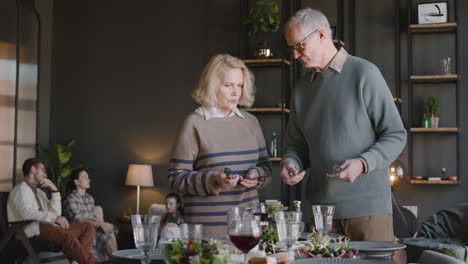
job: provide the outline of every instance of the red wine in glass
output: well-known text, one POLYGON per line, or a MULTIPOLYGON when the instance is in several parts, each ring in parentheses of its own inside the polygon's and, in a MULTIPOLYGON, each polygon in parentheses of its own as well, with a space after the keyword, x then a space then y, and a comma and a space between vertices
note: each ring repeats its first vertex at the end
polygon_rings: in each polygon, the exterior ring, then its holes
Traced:
POLYGON ((233 235, 229 235, 231 242, 240 250, 245 254, 246 254, 259 243, 260 238, 259 236, 255 236, 251 234, 235 234, 233 235))

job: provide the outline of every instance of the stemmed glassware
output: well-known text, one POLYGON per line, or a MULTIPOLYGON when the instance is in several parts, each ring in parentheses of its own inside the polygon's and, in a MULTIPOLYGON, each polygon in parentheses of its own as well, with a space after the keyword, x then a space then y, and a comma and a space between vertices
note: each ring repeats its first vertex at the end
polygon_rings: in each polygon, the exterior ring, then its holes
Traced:
POLYGON ((133 230, 135 244, 136 248, 140 249, 144 256, 140 263, 144 264, 148 264, 152 261, 149 256, 149 253, 151 249, 155 248, 157 241, 160 222, 160 216, 156 215, 132 215, 131 219, 133 230))
POLYGON ((279 212, 275 212, 275 218, 277 227, 278 237, 279 242, 284 243, 287 247, 287 251, 289 251, 291 247, 298 239, 303 230, 304 226, 304 222, 301 222, 302 214, 301 212, 293 211, 281 211, 279 212))
POLYGON ((235 207, 227 211, 228 219, 228 234, 232 243, 233 243, 235 247, 242 251, 244 258, 244 264, 248 264, 247 253, 259 243, 261 236, 261 228, 259 223, 254 217, 253 213, 253 209, 249 208, 235 207))

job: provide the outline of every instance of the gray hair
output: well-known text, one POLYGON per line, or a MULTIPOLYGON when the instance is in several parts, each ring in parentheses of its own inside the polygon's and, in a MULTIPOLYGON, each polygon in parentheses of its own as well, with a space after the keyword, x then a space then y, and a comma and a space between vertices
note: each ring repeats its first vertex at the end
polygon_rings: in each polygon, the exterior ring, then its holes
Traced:
POLYGON ((325 15, 321 11, 314 9, 310 8, 306 8, 298 11, 289 19, 285 25, 284 30, 287 31, 291 26, 295 25, 299 26, 301 32, 305 34, 309 34, 309 33, 320 29, 324 30, 327 35, 330 39, 332 38, 330 26, 329 22, 325 15))

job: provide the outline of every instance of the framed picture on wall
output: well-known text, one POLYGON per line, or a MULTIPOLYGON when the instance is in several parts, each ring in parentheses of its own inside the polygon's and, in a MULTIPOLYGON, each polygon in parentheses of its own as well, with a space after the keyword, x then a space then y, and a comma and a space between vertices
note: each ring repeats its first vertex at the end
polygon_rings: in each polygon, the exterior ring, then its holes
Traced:
POLYGON ((446 0, 445 2, 441 2, 423 3, 417 5, 418 13, 418 23, 421 24, 444 23, 448 22, 448 4, 446 0))

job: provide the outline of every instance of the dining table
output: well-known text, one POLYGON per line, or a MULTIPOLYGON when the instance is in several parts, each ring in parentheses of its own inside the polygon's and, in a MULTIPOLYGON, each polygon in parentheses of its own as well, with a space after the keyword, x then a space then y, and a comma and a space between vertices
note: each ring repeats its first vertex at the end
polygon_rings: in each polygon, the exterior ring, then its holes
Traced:
MULTIPOLYGON (((389 259, 381 258, 367 258, 355 259, 349 263, 356 264, 406 264, 406 255, 399 257, 400 253, 396 253, 394 257, 389 259)), ((327 259, 323 258, 319 260, 320 259, 316 259, 309 258, 305 259, 297 259, 289 264, 311 264, 318 263, 322 264, 331 263, 329 264, 335 263, 341 263, 336 261, 337 259, 327 259)), ((142 262, 136 259, 114 258, 100 263, 107 264, 138 264, 142 262)), ((165 262, 162 260, 152 260, 151 264, 162 264, 165 262)), ((232 262, 232 264, 240 264, 236 263, 232 262)), ((347 262, 340 262, 343 263, 347 262)))

